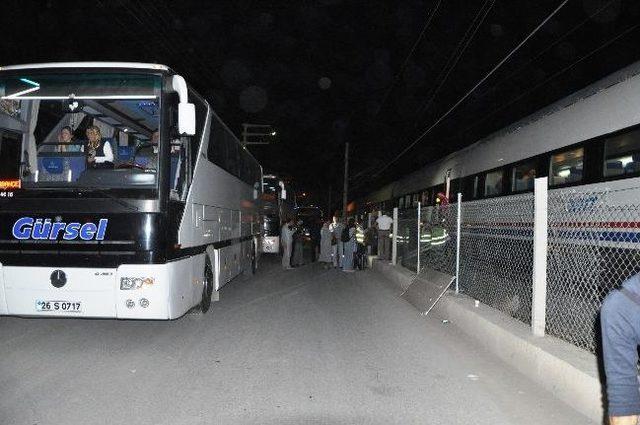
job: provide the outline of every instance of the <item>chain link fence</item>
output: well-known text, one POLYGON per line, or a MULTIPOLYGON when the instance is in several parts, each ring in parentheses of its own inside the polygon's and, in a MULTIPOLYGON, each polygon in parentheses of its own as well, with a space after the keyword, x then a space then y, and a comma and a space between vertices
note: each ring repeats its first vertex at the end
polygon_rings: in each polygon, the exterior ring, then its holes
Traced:
MULTIPOLYGON (((557 337, 591 352, 596 352, 599 326, 598 316, 603 298, 631 276, 640 272, 640 202, 635 202, 637 188, 621 190, 586 191, 578 189, 557 189, 548 192, 546 333, 557 337)), ((534 193, 515 195, 461 203, 460 262, 459 291, 527 324, 531 323, 534 253, 534 193)), ((419 262, 421 270, 431 269, 452 275, 456 275, 457 204, 422 208, 419 222, 417 208, 401 210, 398 215, 398 259, 403 266, 415 272, 419 262)))
POLYGON ((549 191, 548 206, 547 296, 546 317, 546 332, 592 352, 596 351, 599 322, 597 317, 604 297, 613 289, 618 288, 623 281, 640 271, 640 227, 640 205, 619 201, 630 199, 629 190, 584 192, 573 190, 549 191))
POLYGON ((414 272, 417 270, 418 246, 418 212, 417 208, 411 208, 398 211, 398 224, 397 247, 398 258, 402 266, 414 272))
POLYGON ((462 292, 527 324, 531 324, 533 246, 534 198, 532 193, 462 203, 462 214, 460 254, 460 287, 462 292))
POLYGON ((421 270, 428 268, 455 276, 456 259, 457 217, 457 205, 438 206, 432 206, 421 209, 421 217, 420 258, 421 270))
POLYGON ((420 209, 414 208, 399 210, 398 215, 398 225, 397 246, 398 258, 403 267, 416 273, 419 261, 421 271, 426 267, 453 275, 455 274, 457 222, 457 212, 455 204, 436 207, 432 206, 420 209))

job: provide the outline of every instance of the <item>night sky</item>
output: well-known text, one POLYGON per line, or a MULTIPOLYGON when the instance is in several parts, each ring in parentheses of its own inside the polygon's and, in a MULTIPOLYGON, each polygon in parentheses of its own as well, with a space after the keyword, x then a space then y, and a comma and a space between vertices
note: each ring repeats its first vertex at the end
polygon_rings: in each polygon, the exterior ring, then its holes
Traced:
POLYGON ((330 184, 334 189, 334 199, 340 197, 345 140, 352 144, 352 182, 356 195, 390 181, 477 140, 602 77, 640 59, 640 0, 571 0, 544 27, 446 119, 382 174, 377 172, 442 115, 562 2, 558 0, 500 1, 491 0, 315 1, 167 1, 125 0, 53 1, 4 0, 0 21, 3 35, 0 50, 1 64, 87 60, 138 61, 164 63, 181 74, 210 101, 217 112, 238 136, 243 122, 272 124, 279 133, 272 145, 250 147, 267 171, 291 175, 300 189, 313 193, 317 202, 325 203, 330 184))

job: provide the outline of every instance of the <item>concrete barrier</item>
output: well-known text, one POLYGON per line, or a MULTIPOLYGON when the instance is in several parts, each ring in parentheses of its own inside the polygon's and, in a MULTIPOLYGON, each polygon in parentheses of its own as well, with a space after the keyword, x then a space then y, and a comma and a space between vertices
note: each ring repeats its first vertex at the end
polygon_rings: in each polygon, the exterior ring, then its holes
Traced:
MULTIPOLYGON (((602 422, 604 418, 602 385, 600 381, 597 360, 595 356, 568 343, 550 336, 540 337, 533 336, 530 327, 488 306, 481 304, 475 308, 475 300, 464 295, 457 295, 450 290, 439 302, 431 313, 443 319, 448 320, 496 356, 548 390, 564 402, 594 421, 602 422)), ((384 262, 375 261, 372 268, 383 275, 403 291, 408 287, 415 274, 399 266, 394 266, 384 262)))

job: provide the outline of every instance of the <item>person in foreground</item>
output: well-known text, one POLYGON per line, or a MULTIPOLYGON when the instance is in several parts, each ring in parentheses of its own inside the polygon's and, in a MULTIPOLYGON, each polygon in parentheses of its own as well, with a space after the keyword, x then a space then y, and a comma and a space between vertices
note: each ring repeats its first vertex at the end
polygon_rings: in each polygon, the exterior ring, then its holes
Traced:
POLYGON ((607 393, 609 425, 635 425, 640 424, 640 390, 638 376, 638 346, 640 342, 640 274, 636 274, 624 282, 620 289, 610 292, 605 299, 601 311, 601 319, 602 341, 607 393))

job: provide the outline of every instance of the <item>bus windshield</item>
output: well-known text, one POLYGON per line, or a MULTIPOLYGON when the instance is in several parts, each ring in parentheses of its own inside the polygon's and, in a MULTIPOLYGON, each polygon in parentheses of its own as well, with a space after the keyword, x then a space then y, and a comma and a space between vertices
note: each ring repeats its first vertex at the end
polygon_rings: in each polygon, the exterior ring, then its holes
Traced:
POLYGON ((0 191, 7 188, 27 192, 34 189, 156 189, 157 177, 159 144, 161 76, 138 73, 94 72, 70 73, 34 72, 0 74, 0 191))

